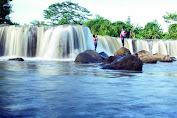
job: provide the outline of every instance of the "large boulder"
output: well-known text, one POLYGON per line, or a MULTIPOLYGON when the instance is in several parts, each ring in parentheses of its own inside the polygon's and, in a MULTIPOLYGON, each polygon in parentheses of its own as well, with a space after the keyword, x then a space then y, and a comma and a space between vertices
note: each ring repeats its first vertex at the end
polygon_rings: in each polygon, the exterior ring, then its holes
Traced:
POLYGON ((168 55, 162 55, 159 53, 157 53, 153 55, 155 57, 153 58, 157 58, 155 59, 161 62, 171 62, 175 59, 173 58, 172 58, 168 55))
POLYGON ((8 60, 12 61, 24 61, 24 59, 22 58, 12 58, 8 60))
POLYGON ((141 60, 136 57, 132 55, 127 55, 123 56, 120 58, 115 59, 113 62, 104 64, 102 65, 102 69, 106 69, 121 70, 129 70, 138 71, 142 71, 142 67, 143 63, 141 60))
POLYGON ((113 54, 115 55, 113 56, 120 55, 126 55, 131 54, 130 50, 124 47, 121 48, 113 54))
POLYGON ((103 59, 102 58, 96 51, 92 50, 87 50, 82 53, 78 54, 75 60, 75 62, 90 63, 99 63, 103 62, 103 59))
POLYGON ((153 55, 147 51, 143 50, 140 51, 136 53, 140 59, 142 61, 144 62, 142 63, 157 63, 157 61, 153 55))

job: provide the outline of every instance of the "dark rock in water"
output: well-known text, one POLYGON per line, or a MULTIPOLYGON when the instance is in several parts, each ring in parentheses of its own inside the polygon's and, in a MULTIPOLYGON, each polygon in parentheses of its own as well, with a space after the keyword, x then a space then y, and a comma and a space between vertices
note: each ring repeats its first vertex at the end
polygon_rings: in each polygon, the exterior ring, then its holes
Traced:
POLYGON ((158 61, 163 62, 173 62, 174 58, 172 58, 168 55, 162 55, 159 53, 157 53, 153 55, 158 61))
POLYGON ((176 61, 176 58, 174 57, 170 57, 172 61, 176 61))
POLYGON ((101 65, 102 65, 114 62, 115 60, 120 58, 124 56, 122 55, 119 55, 115 56, 111 56, 105 59, 101 65))
POLYGON ((19 61, 24 61, 24 59, 22 58, 13 58, 8 60, 19 61))
POLYGON ((120 55, 126 55, 131 54, 130 50, 124 47, 121 48, 113 54, 115 55, 113 56, 120 55))
POLYGON ((103 59, 102 58, 96 51, 92 50, 88 50, 84 51, 83 53, 81 53, 78 55, 77 56, 75 60, 75 62, 90 63, 99 63, 103 62, 103 59))
POLYGON ((104 60, 109 57, 105 52, 100 52, 99 54, 102 58, 104 60))
POLYGON ((102 65, 102 69, 106 69, 121 70, 131 70, 138 71, 142 71, 142 67, 143 63, 141 60, 136 57, 132 55, 127 55, 123 56, 114 60, 113 57, 111 57, 114 61, 111 63, 104 64, 102 65))
POLYGON ((136 53, 140 59, 142 61, 144 62, 142 63, 157 63, 157 61, 155 57, 150 53, 147 51, 144 50, 140 51, 136 53))

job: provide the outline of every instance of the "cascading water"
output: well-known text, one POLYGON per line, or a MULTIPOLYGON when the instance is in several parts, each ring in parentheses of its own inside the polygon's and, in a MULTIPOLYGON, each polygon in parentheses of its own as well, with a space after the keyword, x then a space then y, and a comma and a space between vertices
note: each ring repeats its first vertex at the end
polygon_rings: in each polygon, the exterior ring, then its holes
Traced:
MULTIPOLYGON (((125 47, 129 49, 132 54, 142 50, 145 50, 153 54, 158 53, 162 54, 163 55, 168 55, 172 56, 177 57, 177 40, 164 40, 156 39, 158 40, 145 39, 141 40, 139 39, 133 40, 135 39, 125 39, 125 47)), ((105 36, 99 36, 98 45, 98 51, 104 51, 111 55, 113 55, 118 49, 122 47, 121 39, 120 38, 105 36)))
POLYGON ((24 26, 20 27, 14 26, 1 26, 0 29, 0 56, 7 56, 12 57, 10 56, 31 57, 36 57, 48 59, 74 59, 77 55, 77 54, 82 52, 86 50, 87 49, 93 49, 93 42, 91 33, 88 27, 76 25, 64 25, 62 26, 57 26, 53 27, 45 26, 40 27, 36 26, 24 26))
MULTIPOLYGON (((64 25, 62 26, 39 26, 41 27, 35 26, 24 26, 20 27, 16 26, 0 26, 0 56, 13 57, 35 57, 45 59, 74 59, 80 53, 88 49, 94 49, 94 45, 91 32, 89 28, 85 26, 75 25, 64 25)), ((125 47, 129 49, 132 54, 142 50, 150 51, 152 54, 158 53, 177 57, 177 40, 141 40, 125 39, 125 47)), ((122 47, 121 39, 116 37, 102 36, 98 36, 98 43, 97 52, 105 52, 109 55, 113 55, 118 49, 122 47)))

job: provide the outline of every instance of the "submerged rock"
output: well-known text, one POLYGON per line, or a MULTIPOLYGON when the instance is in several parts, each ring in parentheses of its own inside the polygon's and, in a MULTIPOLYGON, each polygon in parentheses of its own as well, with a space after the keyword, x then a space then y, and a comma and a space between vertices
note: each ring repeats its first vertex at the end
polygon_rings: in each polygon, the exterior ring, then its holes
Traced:
POLYGON ((105 52, 100 52, 99 54, 102 58, 104 60, 109 57, 105 52))
POLYGON ((168 55, 162 55, 159 53, 157 53, 153 55, 155 59, 156 58, 158 61, 163 62, 171 62, 175 59, 173 58, 172 58, 168 55))
POLYGON ((176 57, 170 57, 172 61, 176 61, 176 57))
POLYGON ((103 62, 103 59, 102 58, 96 51, 92 50, 87 50, 82 53, 78 54, 75 60, 75 62, 90 63, 99 63, 103 62))
POLYGON ((142 63, 157 63, 157 61, 155 57, 150 53, 148 51, 142 50, 136 53, 140 59, 142 61, 144 62, 142 63))
MULTIPOLYGON (((117 57, 111 57, 110 59, 110 63, 106 63, 102 65, 102 69, 106 69, 121 70, 131 70, 138 71, 142 71, 142 67, 143 63, 141 60, 136 57, 132 55, 126 55, 119 58, 118 56, 116 60, 115 58, 117 57)), ((108 60, 107 62, 109 62, 108 60)))
POLYGON ((115 55, 113 56, 120 55, 126 55, 131 54, 130 50, 124 47, 121 48, 113 54, 115 55))
POLYGON ((114 62, 115 60, 120 58, 124 56, 121 55, 116 55, 118 56, 111 56, 105 59, 101 65, 102 65, 114 62))
POLYGON ((12 61, 10 60, 17 61, 24 61, 24 59, 22 58, 13 58, 8 60, 12 61))

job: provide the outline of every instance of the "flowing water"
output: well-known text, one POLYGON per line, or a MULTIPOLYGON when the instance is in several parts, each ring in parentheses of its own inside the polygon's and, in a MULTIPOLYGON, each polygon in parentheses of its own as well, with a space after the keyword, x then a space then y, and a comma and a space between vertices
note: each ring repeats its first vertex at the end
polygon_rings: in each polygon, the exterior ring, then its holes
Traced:
MULTIPOLYGON (((87 49, 94 49, 92 37, 89 28, 84 26, 70 25, 63 26, 49 27, 25 26, 20 27, 10 26, 0 26, 0 108, 0 118, 176 118, 177 116, 177 66, 177 62, 170 63, 144 64, 142 72, 123 71, 115 70, 105 70, 101 69, 100 64, 87 64, 75 63, 74 60, 77 55, 87 49), (22 57, 26 60, 23 62, 9 61, 7 60, 12 57, 22 57)), ((133 53, 142 50, 147 50, 153 54, 156 53, 166 54, 177 57, 177 40, 141 40, 125 39, 125 46, 133 53)), ((99 36, 97 52, 103 51, 111 55, 122 46, 119 38, 106 36, 99 36)))
POLYGON ((99 64, 86 64, 76 63, 72 61, 52 61, 28 60, 21 62, 1 60, 0 63, 0 117, 3 118, 55 118, 176 118, 177 116, 177 70, 177 62, 169 63, 145 64, 143 66, 143 72, 120 71, 116 70, 104 70, 100 68, 99 64))

